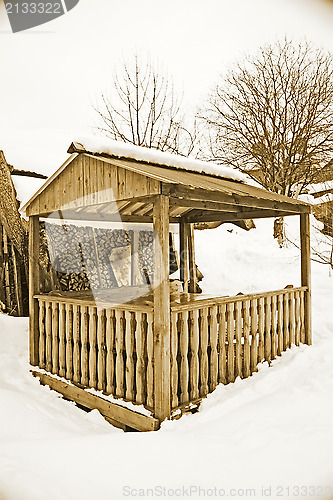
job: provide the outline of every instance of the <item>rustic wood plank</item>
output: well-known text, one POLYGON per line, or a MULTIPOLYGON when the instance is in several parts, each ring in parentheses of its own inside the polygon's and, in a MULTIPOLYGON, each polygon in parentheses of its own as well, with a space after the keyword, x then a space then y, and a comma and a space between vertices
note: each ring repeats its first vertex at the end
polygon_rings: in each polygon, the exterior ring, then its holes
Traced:
POLYGON ((271 296, 265 298, 265 344, 264 349, 265 355, 265 359, 269 364, 271 360, 271 304, 272 300, 271 296))
POLYGON ((59 377, 65 377, 66 371, 66 343, 65 339, 66 325, 66 311, 64 303, 59 303, 59 377))
POLYGON ((146 313, 146 327, 147 349, 147 390, 146 388, 147 396, 147 406, 153 409, 154 405, 154 395, 155 397, 154 386, 155 381, 154 378, 154 354, 155 356, 154 347, 154 317, 152 313, 146 313))
POLYGON ((121 199, 129 197, 126 194, 126 170, 120 167, 118 167, 118 198, 121 199))
POLYGON ((125 342, 126 364, 125 380, 126 384, 126 399, 131 401, 135 401, 135 390, 134 379, 135 375, 134 354, 134 344, 135 332, 133 315, 134 314, 128 311, 125 311, 125 342))
POLYGON ((39 344, 39 309, 38 300, 33 297, 40 292, 40 279, 39 256, 40 241, 39 224, 39 220, 38 216, 33 216, 29 218, 29 344, 30 364, 36 366, 38 365, 39 344))
POLYGON ((185 186, 180 184, 179 180, 182 176, 181 172, 177 170, 177 184, 162 184, 162 192, 172 198, 180 198, 185 200, 211 202, 228 205, 232 208, 239 205, 239 209, 247 207, 261 210, 256 211, 264 217, 266 211, 277 212, 283 216, 283 212, 296 214, 303 213, 310 213, 312 208, 308 205, 302 205, 296 200, 292 200, 280 195, 265 193, 265 200, 262 196, 262 192, 255 187, 220 179, 214 179, 201 176, 198 178, 197 174, 189 172, 183 173, 185 186), (196 189, 189 185, 192 178, 196 189), (278 199, 280 206, 275 205, 278 199), (206 189, 201 187, 206 184, 206 189), (198 185, 198 180, 200 183, 200 188, 198 185))
POLYGON ((234 303, 227 303, 227 340, 228 344, 227 351, 227 379, 229 383, 235 381, 235 362, 234 358, 235 354, 234 345, 235 330, 234 315, 234 303))
POLYGON ((250 342, 249 338, 251 325, 250 324, 250 300, 243 300, 243 325, 244 345, 243 350, 244 354, 243 365, 243 375, 245 378, 251 375, 250 366, 250 342))
MULTIPOLYGON (((232 296, 205 297, 198 296, 192 297, 187 295, 187 301, 181 304, 172 304, 171 307, 172 311, 176 311, 179 312, 183 310, 189 310, 202 307, 207 307, 222 304, 222 303, 226 304, 230 302, 235 303, 238 301, 251 300, 254 298, 259 299, 262 297, 264 298, 269 297, 280 294, 285 295, 289 293, 289 289, 282 289, 269 292, 242 295, 232 296)), ((297 288, 293 288, 293 291, 305 291, 307 287, 299 287, 297 288)))
POLYGON ((290 347, 289 323, 290 318, 289 311, 289 295, 285 295, 284 298, 284 317, 283 321, 284 329, 284 350, 285 350, 290 347))
POLYGON ((87 306, 80 306, 81 318, 81 354, 80 358, 81 364, 80 370, 81 374, 81 384, 84 386, 88 386, 89 382, 89 371, 88 373, 89 363, 88 345, 89 339, 89 311, 87 306))
POLYGON ((199 323, 200 327, 199 333, 200 337, 199 352, 200 376, 200 384, 199 393, 200 397, 206 396, 209 392, 208 381, 208 373, 209 369, 208 360, 208 342, 209 338, 208 327, 208 308, 202 308, 199 313, 200 315, 200 319, 199 323))
POLYGON ((241 344, 242 338, 242 304, 239 300, 235 304, 235 337, 236 341, 235 348, 235 378, 242 377, 243 373, 242 358, 242 342, 241 344))
POLYGON ((199 310, 197 309, 190 312, 190 355, 190 399, 191 401, 195 400, 199 398, 199 334, 199 310))
POLYGON ((46 341, 45 334, 45 305, 46 305, 44 301, 40 301, 39 304, 39 364, 40 368, 46 368, 45 351, 45 345, 46 341))
POLYGON ((118 192, 118 168, 115 166, 111 166, 110 175, 110 183, 113 194, 114 199, 119 199, 118 192))
POLYGON ((295 297, 293 292, 291 292, 289 296, 289 312, 290 318, 289 322, 290 326, 290 345, 295 344, 296 323, 295 320, 295 297))
POLYGON ((300 334, 301 342, 302 343, 304 344, 306 340, 305 329, 305 302, 304 295, 305 295, 303 291, 301 291, 301 301, 300 306, 301 326, 301 330, 300 334))
POLYGON ((261 297, 258 300, 258 332, 259 336, 258 355, 258 362, 260 363, 264 360, 265 356, 265 348, 264 350, 265 340, 264 336, 265 328, 265 306, 264 299, 265 298, 261 297))
POLYGON ((65 304, 66 312, 66 377, 69 381, 73 379, 73 308, 72 304, 65 304))
POLYGON ((22 292, 21 271, 21 267, 20 262, 21 262, 17 251, 14 245, 12 243, 12 249, 11 247, 12 253, 13 269, 15 289, 15 293, 17 306, 17 310, 18 316, 22 316, 23 314, 23 299, 22 292))
POLYGON ((178 313, 171 313, 171 408, 176 408, 179 402, 178 399, 178 363, 177 359, 178 351, 178 313))
POLYGON ((76 383, 80 383, 81 379, 80 368, 80 352, 81 348, 80 341, 80 332, 81 328, 80 319, 81 314, 80 313, 80 309, 78 305, 73 305, 73 381, 76 383))
POLYGON ((279 294, 278 297, 278 340, 277 355, 281 355, 284 349, 284 335, 283 320, 284 316, 283 305, 283 295, 279 294))
POLYGON ((271 332, 272 330, 271 339, 271 356, 273 360, 277 355, 277 319, 278 321, 277 314, 277 297, 273 296, 271 300, 272 300, 271 307, 271 332))
POLYGON ((95 307, 89 307, 89 387, 93 388, 97 388, 97 328, 97 315, 95 307))
POLYGON ((257 333, 258 329, 258 315, 257 308, 258 306, 257 299, 253 299, 250 304, 251 318, 251 336, 250 359, 250 367, 251 373, 257 371, 258 355, 257 333))
POLYGON ((189 266, 189 292, 192 293, 196 293, 197 277, 196 267, 195 260, 195 251, 194 232, 194 228, 193 224, 189 224, 188 229, 188 244, 189 266))
POLYGON ((189 390, 188 392, 189 381, 188 351, 189 330, 188 319, 188 312, 185 311, 179 314, 179 329, 180 333, 179 340, 179 352, 180 362, 179 373, 180 395, 180 403, 184 403, 189 401, 189 390))
POLYGON ((135 336, 136 342, 135 344, 137 361, 136 362, 136 402, 143 405, 146 400, 146 368, 147 346, 145 330, 144 323, 144 317, 143 313, 135 312, 136 330, 135 336))
POLYGON ((114 384, 115 376, 115 370, 114 355, 115 341, 114 310, 110 308, 106 308, 106 323, 105 328, 106 342, 106 388, 105 390, 107 394, 113 394, 115 391, 115 382, 114 384))
POLYGON ((109 401, 105 399, 92 394, 80 388, 47 375, 34 371, 33 375, 39 378, 42 385, 49 385, 51 389, 53 389, 62 394, 66 398, 71 400, 85 407, 92 409, 97 409, 104 416, 140 431, 158 430, 160 423, 158 419, 136 412, 125 407, 109 401))
POLYGON ((307 290, 304 294, 304 317, 305 339, 305 343, 311 346, 312 340, 312 326, 311 303, 311 261, 310 238, 310 218, 309 214, 300 214, 300 228, 301 250, 301 282, 302 286, 306 286, 307 290))
POLYGON ((183 282, 184 292, 188 292, 189 278, 188 255, 188 241, 189 225, 181 221, 179 225, 179 230, 180 252, 180 280, 183 282))
POLYGON ((227 367, 226 344, 226 304, 221 304, 219 307, 219 314, 218 318, 219 330, 218 344, 219 360, 219 371, 218 380, 220 383, 227 384, 227 367))
POLYGON ((46 371, 51 372, 52 368, 52 327, 53 329, 52 320, 52 304, 48 302, 45 305, 45 367, 46 371))
POLYGON ((54 375, 59 373, 59 310, 58 303, 51 303, 52 309, 52 366, 51 371, 54 375))
POLYGON ((98 307, 97 312, 97 389, 101 391, 105 391, 106 387, 106 365, 105 334, 106 320, 105 313, 105 309, 99 309, 98 307))
POLYGON ((295 342, 296 346, 299 346, 300 344, 301 321, 300 314, 300 292, 295 292, 295 321, 296 325, 295 334, 295 342))
POLYGON ((169 273, 169 197, 162 195, 156 197, 153 208, 153 217, 154 239, 153 245, 154 261, 154 289, 153 293, 154 301, 154 406, 154 416, 162 421, 171 414, 170 353, 170 296, 169 273))
POLYGON ((137 230, 133 230, 133 235, 131 243, 131 282, 132 286, 134 286, 142 283, 142 278, 140 269, 139 256, 139 231, 137 230))
POLYGON ((124 352, 124 322, 123 311, 115 310, 115 337, 116 359, 116 372, 115 370, 116 378, 116 396, 121 397, 125 397, 125 375, 124 352))
POLYGON ((213 306, 209 311, 209 341, 210 349, 209 378, 209 388, 212 392, 216 387, 218 383, 218 353, 217 349, 218 333, 217 317, 218 311, 217 306, 213 306))
POLYGON ((285 212, 279 209, 271 210, 261 210, 249 209, 245 211, 241 210, 238 212, 234 212, 233 206, 230 212, 222 211, 206 211, 194 210, 187 213, 183 216, 184 220, 189 223, 204 222, 219 222, 223 223, 230 222, 247 219, 264 218, 269 218, 283 216, 288 216, 297 214, 299 213, 298 209, 297 211, 292 210, 285 212))

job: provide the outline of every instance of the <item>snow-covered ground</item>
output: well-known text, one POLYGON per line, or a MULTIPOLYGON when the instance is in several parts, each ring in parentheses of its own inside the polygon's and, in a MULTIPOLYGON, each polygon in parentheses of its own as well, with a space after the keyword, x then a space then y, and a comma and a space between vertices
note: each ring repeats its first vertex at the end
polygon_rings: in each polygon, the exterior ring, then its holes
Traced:
MULTIPOLYGON (((27 320, 0 316, 0 500, 119 500, 126 497, 155 498, 298 498, 315 499, 333 496, 333 449, 333 282, 327 266, 314 263, 312 268, 313 284, 313 345, 290 349, 268 367, 266 362, 253 377, 218 388, 205 399, 199 412, 162 425, 161 431, 153 433, 124 433, 105 422, 97 411, 86 413, 37 382, 29 373, 27 320)), ((246 232, 232 225, 195 233, 198 265, 205 277, 202 284, 204 291, 221 294, 278 289, 290 284, 299 285, 299 252, 293 244, 280 250, 272 237, 272 221, 256 221, 257 229, 246 232)), ((293 217, 287 231, 293 235, 297 233, 298 217, 293 217)))

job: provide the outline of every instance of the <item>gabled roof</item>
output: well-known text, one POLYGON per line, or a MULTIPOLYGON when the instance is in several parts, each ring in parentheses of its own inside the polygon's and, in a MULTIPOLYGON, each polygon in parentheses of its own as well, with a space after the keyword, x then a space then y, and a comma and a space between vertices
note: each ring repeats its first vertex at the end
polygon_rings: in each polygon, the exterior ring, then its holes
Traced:
POLYGON ((155 165, 177 170, 184 170, 211 175, 222 178, 246 183, 248 178, 239 171, 229 166, 214 163, 195 159, 191 157, 187 157, 150 148, 139 146, 109 139, 90 136, 71 143, 67 153, 79 153, 88 152, 111 158, 131 160, 145 164, 155 165))
POLYGON ((226 178, 226 170, 221 177, 215 173, 203 172, 200 161, 200 172, 196 161, 186 157, 186 169, 183 162, 185 158, 180 158, 181 168, 175 160, 171 165, 166 165, 171 156, 157 151, 160 164, 156 162, 156 152, 152 153, 148 151, 147 161, 144 161, 142 151, 139 159, 134 159, 132 154, 128 157, 119 157, 119 148, 115 154, 108 152, 98 152, 73 142, 68 151, 73 154, 30 200, 24 207, 31 214, 45 215, 55 210, 67 210, 63 217, 85 220, 100 218, 110 221, 117 211, 124 221, 148 222, 152 220, 153 198, 156 194, 167 194, 170 198, 170 221, 177 222, 182 218, 190 222, 228 221, 262 217, 272 217, 311 212, 311 206, 298 200, 289 198, 246 183, 241 179, 226 178), (94 193, 101 192, 106 186, 115 191, 113 201, 106 188, 103 195, 94 196, 94 193), (69 205, 69 191, 76 192, 76 198, 72 198, 73 204, 69 205), (145 185, 142 189, 138 188, 139 184, 145 185))

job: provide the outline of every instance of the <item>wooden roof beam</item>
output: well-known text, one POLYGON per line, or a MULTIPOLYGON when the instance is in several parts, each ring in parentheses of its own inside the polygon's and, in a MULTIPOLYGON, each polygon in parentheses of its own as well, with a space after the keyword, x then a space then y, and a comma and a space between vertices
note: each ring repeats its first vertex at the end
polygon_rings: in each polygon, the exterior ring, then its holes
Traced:
MULTIPOLYGON (((66 221, 69 220, 75 221, 76 220, 83 222, 88 222, 92 221, 99 222, 113 222, 144 223, 152 223, 152 216, 144 215, 136 215, 130 214, 126 215, 122 215, 118 213, 114 214, 80 212, 80 213, 73 211, 61 211, 61 216, 59 213, 59 217, 53 217, 53 218, 57 220, 62 219, 66 221)), ((40 217, 43 218, 48 218, 51 223, 52 217, 48 217, 53 214, 41 214, 40 217)), ((180 219, 176 217, 170 217, 170 222, 174 223, 179 222, 180 219)), ((56 212, 53 212, 54 215, 56 212)))
POLYGON ((246 207, 278 210, 281 211, 295 211, 295 213, 311 213, 311 206, 305 203, 301 203, 297 200, 283 201, 275 200, 271 198, 280 196, 266 191, 267 198, 258 198, 250 196, 229 195, 219 191, 213 191, 202 189, 193 189, 182 186, 167 185, 163 184, 162 189, 163 194, 169 194, 174 203, 179 199, 178 204, 186 206, 193 206, 195 201, 200 201, 204 204, 203 208, 210 207, 209 209, 213 209, 214 203, 216 204, 215 210, 220 208, 221 204, 231 205, 235 205, 239 207, 246 207))
POLYGON ((299 215, 298 213, 293 211, 287 212, 283 212, 276 210, 247 210, 233 213, 217 212, 209 211, 211 212, 201 212, 199 213, 195 211, 191 214, 185 215, 183 219, 186 222, 232 222, 236 220, 276 217, 295 215, 299 215))

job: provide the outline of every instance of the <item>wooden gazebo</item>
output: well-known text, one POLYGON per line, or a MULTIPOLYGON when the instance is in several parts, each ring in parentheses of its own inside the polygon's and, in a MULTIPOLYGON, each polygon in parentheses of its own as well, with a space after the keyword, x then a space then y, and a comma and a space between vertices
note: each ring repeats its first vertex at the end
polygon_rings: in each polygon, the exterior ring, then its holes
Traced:
POLYGON ((156 430, 163 420, 195 406, 220 383, 230 383, 237 377, 248 377, 262 360, 270 361, 293 344, 311 343, 309 205, 265 190, 228 177, 224 169, 223 177, 203 171, 202 163, 187 159, 185 163, 172 161, 172 157, 140 148, 128 149, 128 153, 112 152, 112 141, 106 150, 73 143, 69 149, 70 157, 24 207, 30 222, 29 236, 30 282, 30 360, 40 381, 87 408, 97 408, 113 424, 139 430, 156 430), (94 294, 75 292, 47 292, 41 288, 39 268, 39 219, 54 217, 69 221, 117 221, 152 224, 154 237, 154 277, 147 294, 136 293, 132 299, 126 287, 109 289, 97 303, 94 294), (193 233, 193 224, 199 222, 231 222, 249 219, 300 215, 301 253, 301 286, 248 295, 214 297, 196 293, 193 233), (170 294, 169 267, 169 223, 179 223, 180 245, 180 279, 183 284, 183 293, 170 294))

